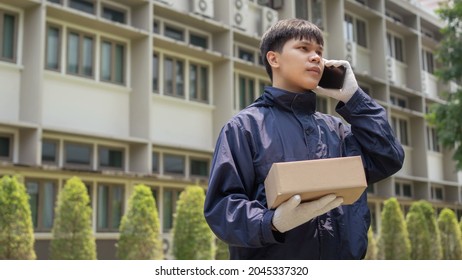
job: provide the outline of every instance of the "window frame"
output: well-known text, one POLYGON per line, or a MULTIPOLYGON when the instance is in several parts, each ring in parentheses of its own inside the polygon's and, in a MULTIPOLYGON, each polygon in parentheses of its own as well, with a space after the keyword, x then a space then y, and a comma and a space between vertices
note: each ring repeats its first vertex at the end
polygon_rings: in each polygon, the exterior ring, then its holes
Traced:
POLYGON ((94 145, 88 143, 73 141, 69 141, 65 140, 63 144, 63 165, 64 167, 81 169, 89 170, 93 170, 94 153, 95 153, 94 149, 94 145), (86 146, 90 148, 90 154, 89 158, 90 162, 88 164, 68 163, 67 160, 67 146, 68 144, 82 146, 86 146))
POLYGON ((386 33, 387 55, 388 55, 397 61, 404 63, 406 62, 405 49, 405 41, 403 37, 392 32, 388 31, 386 33), (400 42, 400 46, 398 46, 397 42, 400 42), (398 51, 397 51, 399 47, 400 47, 399 53, 398 51))
POLYGON ((204 103, 209 105, 210 99, 210 75, 211 71, 209 66, 205 64, 199 63, 193 61, 189 61, 188 66, 188 78, 189 76, 188 82, 189 100, 204 103), (193 89, 191 75, 192 71, 191 69, 192 65, 196 67, 196 81, 195 88, 197 97, 192 96, 192 87, 193 89), (205 75, 202 70, 206 69, 205 75), (204 74, 205 76, 205 81, 203 80, 204 74))
POLYGON ((170 96, 178 98, 185 99, 186 89, 186 83, 189 81, 186 81, 186 70, 187 65, 186 60, 172 55, 165 54, 162 59, 163 71, 163 80, 162 78, 163 86, 163 95, 170 96), (168 59, 172 61, 172 92, 167 92, 167 81, 166 68, 165 66, 168 59), (182 74, 183 82, 182 89, 183 89, 182 93, 179 93, 177 81, 177 67, 178 63, 182 63, 182 74))
POLYGON ((152 68, 153 66, 152 73, 152 92, 155 93, 160 93, 160 89, 161 77, 160 73, 161 65, 162 62, 161 57, 162 57, 159 52, 153 52, 152 59, 152 68), (157 60, 157 65, 155 65, 154 61, 155 57, 157 60), (157 86, 155 86, 154 80, 157 79, 157 86))
POLYGON ((187 160, 186 155, 182 154, 174 153, 166 151, 162 153, 162 173, 165 175, 181 177, 186 177, 186 166, 187 160), (166 170, 166 159, 170 156, 180 158, 183 160, 182 171, 182 173, 178 173, 169 171, 166 170))
POLYGON ((434 75, 435 71, 435 57, 431 51, 431 50, 424 48, 423 47, 421 52, 422 66, 422 70, 431 75, 434 75), (429 64, 429 58, 431 57, 430 61, 432 61, 429 64))
MULTIPOLYGON (((51 232, 52 230, 55 217, 55 213, 54 210, 56 205, 57 199, 59 192, 59 188, 57 180, 53 180, 30 178, 25 178, 25 184, 26 190, 29 196, 29 204, 32 197, 29 191, 29 187, 28 184, 33 183, 37 184, 38 193, 37 210, 36 214, 37 216, 37 220, 36 224, 33 224, 33 228, 34 232, 51 232), (44 195, 45 189, 45 184, 52 183, 53 194, 52 195, 52 205, 50 205, 44 201, 46 196, 44 195), (50 227, 43 226, 45 222, 44 219, 44 207, 51 207, 51 223, 50 227)), ((33 215, 34 213, 31 204, 31 209, 32 221, 34 221, 33 215)))
POLYGON ((442 186, 438 186, 432 185, 431 188, 431 200, 436 201, 444 201, 445 199, 445 194, 444 187, 442 186), (440 191, 441 193, 441 198, 438 198, 437 192, 440 191))
POLYGON ((121 221, 124 214, 125 208, 126 190, 124 185, 122 184, 106 183, 100 182, 97 184, 96 199, 97 203, 96 216, 96 232, 118 232, 121 221), (121 204, 120 205, 120 217, 119 221, 117 225, 113 224, 114 207, 112 203, 116 194, 115 189, 120 187, 122 197, 120 200, 121 204), (105 213, 100 214, 101 209, 102 205, 100 202, 100 187, 108 187, 108 197, 106 202, 105 213), (107 220, 107 227, 100 227, 101 218, 103 214, 105 214, 103 218, 107 220))
POLYGON ((410 199, 414 197, 414 187, 412 183, 413 182, 401 181, 395 181, 394 192, 396 197, 398 197, 406 199, 410 199), (405 191, 404 189, 405 187, 409 187, 410 193, 410 195, 405 195, 405 191), (398 194, 397 192, 397 188, 399 189, 398 194))
POLYGON ((369 39, 369 22, 365 19, 357 16, 348 12, 345 12, 343 21, 344 27, 343 25, 344 31, 344 37, 346 41, 352 41, 356 43, 356 45, 365 49, 369 49, 369 44, 370 46, 369 39), (360 40, 359 36, 358 21, 359 21, 364 24, 364 35, 366 37, 360 40), (350 30, 352 33, 351 35, 349 31, 348 25, 346 25, 347 22, 352 25, 350 30), (351 22, 346 20, 348 19, 347 18, 351 19, 351 22), (348 38, 351 36, 352 34, 352 38, 348 38))
POLYGON ((98 9, 97 5, 97 1, 95 0, 67 0, 67 6, 72 9, 89 14, 96 15, 98 9), (91 3, 93 7, 93 9, 92 13, 88 12, 89 11, 79 9, 74 7, 71 7, 71 3, 74 1, 78 2, 82 2, 91 3))
POLYGON ((125 166, 126 166, 125 162, 126 158, 126 150, 124 147, 120 147, 105 145, 98 145, 97 149, 97 153, 98 159, 97 158, 98 165, 98 169, 101 170, 118 170, 122 171, 125 170, 125 166), (116 151, 121 152, 121 165, 120 167, 114 166, 103 166, 101 160, 101 155, 102 149, 106 149, 109 153, 112 151, 116 151))
POLYGON ((256 87, 258 83, 258 78, 244 73, 238 72, 237 72, 235 78, 236 76, 235 86, 236 92, 235 90, 236 98, 235 96, 236 103, 235 110, 241 110, 248 106, 254 102, 256 98, 256 87), (241 91, 241 79, 245 79, 245 92, 243 93, 241 91), (253 83, 251 86, 248 81, 252 81, 253 83), (243 94, 246 100, 242 100, 242 99, 243 94), (249 92, 249 89, 253 90, 251 91, 253 92, 249 92))
POLYGON ((96 70, 96 46, 97 42, 95 34, 91 34, 87 32, 80 31, 76 29, 71 28, 67 28, 66 37, 66 67, 65 71, 67 75, 77 76, 90 79, 94 79, 96 70), (77 58, 78 57, 77 73, 70 72, 69 69, 69 37, 72 33, 79 34, 79 42, 77 58), (92 60, 92 74, 88 75, 84 74, 84 46, 83 46, 85 38, 92 38, 92 54, 91 52, 92 60))
POLYGON ((209 175, 210 172, 211 162, 209 158, 202 157, 196 156, 190 156, 188 162, 189 160, 189 174, 190 178, 202 178, 200 179, 208 178, 210 174, 209 175), (206 174, 204 175, 197 174, 193 174, 192 170, 193 168, 193 161, 201 162, 206 164, 206 174))
POLYGON ((62 52, 62 48, 63 28, 59 25, 47 22, 46 27, 46 44, 45 65, 45 69, 52 71, 61 72, 62 64, 61 58, 62 52), (49 30, 51 28, 55 28, 58 30, 58 34, 57 43, 58 43, 57 50, 57 68, 50 68, 48 62, 49 56, 48 58, 49 40, 48 42, 49 30))
POLYGON ((391 124, 394 132, 396 136, 399 140, 402 145, 406 146, 410 146, 411 142, 410 126, 410 122, 408 118, 401 117, 396 115, 392 115, 394 116, 391 116, 391 124), (406 128, 402 128, 403 121, 406 125, 406 128), (403 129, 405 130, 405 134, 404 136, 402 135, 403 129))
POLYGON ((434 127, 427 125, 427 150, 433 152, 437 153, 441 153, 442 151, 442 146, 439 140, 439 138, 435 127, 434 127))
POLYGON ((103 18, 109 21, 122 24, 128 24, 128 19, 129 11, 125 8, 120 7, 106 2, 101 2, 101 6, 100 10, 101 18, 103 18), (115 11, 115 12, 119 12, 123 14, 123 20, 122 22, 113 20, 108 18, 104 16, 104 11, 105 9, 109 9, 115 11))
POLYGON ((12 63, 16 63, 18 58, 18 46, 19 18, 19 14, 15 12, 10 11, 0 7, 0 41, 0 61, 3 61, 12 63), (13 16, 14 20, 13 33, 12 52, 13 50, 12 58, 4 57, 3 54, 3 43, 5 40, 4 36, 3 27, 5 16, 6 15, 8 15, 13 16))
POLYGON ((99 80, 102 82, 107 82, 112 84, 121 85, 126 85, 127 77, 127 48, 127 44, 123 42, 101 36, 100 41, 100 59, 99 80), (103 79, 103 58, 104 60, 103 51, 103 43, 110 43, 111 47, 110 62, 110 71, 111 79, 103 79), (115 64, 116 58, 116 50, 117 46, 121 46, 123 49, 123 56, 121 61, 122 63, 122 82, 116 80, 117 68, 115 64))
POLYGON ((0 137, 1 137, 9 139, 9 143, 8 156, 1 156, 0 154, 0 161, 5 161, 10 162, 13 160, 14 144, 14 135, 9 133, 0 132, 0 137))
POLYGON ((164 233, 168 233, 173 229, 174 217, 176 213, 176 206, 181 193, 184 190, 179 188, 173 187, 163 187, 162 190, 162 225, 161 225, 163 234, 164 233), (166 210, 167 205, 166 200, 167 197, 166 192, 168 192, 170 191, 172 192, 171 199, 171 205, 169 205, 169 208, 167 212, 166 210))
POLYGON ((44 165, 57 165, 59 164, 60 152, 60 141, 56 139, 46 138, 42 138, 42 145, 41 160, 41 164, 44 165), (56 143, 55 152, 55 160, 53 161, 48 161, 43 159, 43 146, 44 142, 56 143))

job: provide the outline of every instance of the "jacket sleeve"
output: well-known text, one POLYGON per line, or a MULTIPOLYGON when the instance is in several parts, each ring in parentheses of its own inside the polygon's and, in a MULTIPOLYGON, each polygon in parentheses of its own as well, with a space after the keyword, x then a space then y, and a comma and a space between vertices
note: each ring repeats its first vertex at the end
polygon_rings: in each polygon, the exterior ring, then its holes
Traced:
POLYGON ((260 247, 277 242, 271 230, 271 221, 274 213, 259 201, 250 199, 250 195, 258 186, 254 186, 255 176, 252 154, 251 136, 242 129, 239 123, 231 120, 222 130, 218 138, 212 162, 208 188, 204 208, 204 215, 213 232, 221 239, 230 245, 245 247, 260 247))
POLYGON ((361 155, 362 157, 368 183, 374 183, 392 175, 401 169, 404 159, 404 151, 398 140, 394 135, 393 131, 388 121, 385 109, 377 103, 360 89, 359 89, 346 104, 340 102, 335 110, 352 126, 345 128, 344 145, 344 152, 346 156, 355 155, 361 155))

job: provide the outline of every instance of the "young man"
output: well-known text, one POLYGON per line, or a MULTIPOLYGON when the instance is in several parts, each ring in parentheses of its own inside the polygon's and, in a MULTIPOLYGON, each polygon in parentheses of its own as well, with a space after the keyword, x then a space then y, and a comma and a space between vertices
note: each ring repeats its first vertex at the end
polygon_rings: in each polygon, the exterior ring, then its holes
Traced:
MULTIPOLYGON (((297 19, 280 20, 263 35, 260 48, 264 63, 272 83, 272 87, 266 87, 262 96, 235 116, 223 127, 216 144, 204 209, 205 217, 211 228, 218 237, 228 243, 231 259, 360 259, 364 257, 367 249, 367 233, 370 223, 370 214, 367 204, 366 191, 353 205, 341 205, 343 199, 330 194, 316 201, 301 203, 299 194, 294 196, 274 210, 267 209, 264 182, 272 163, 361 155, 369 185, 395 173, 401 168, 404 157, 403 149, 395 137, 387 120, 385 110, 359 88, 353 72, 347 61, 331 61, 323 59, 323 38, 320 29, 308 21, 297 19), (344 65, 347 70, 342 90, 325 89, 317 86, 325 67, 344 65), (339 101, 336 110, 350 125, 344 124, 339 118, 316 112, 316 94, 332 97, 339 101)), ((335 169, 324 176, 335 176, 335 169)))

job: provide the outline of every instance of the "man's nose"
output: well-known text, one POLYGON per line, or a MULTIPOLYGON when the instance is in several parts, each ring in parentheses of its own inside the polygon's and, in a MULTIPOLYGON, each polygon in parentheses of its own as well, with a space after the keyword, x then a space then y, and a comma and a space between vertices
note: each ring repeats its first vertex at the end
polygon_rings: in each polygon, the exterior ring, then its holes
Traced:
POLYGON ((313 53, 310 57, 310 59, 309 57, 310 62, 316 63, 320 63, 321 59, 320 55, 316 54, 318 53, 313 53))

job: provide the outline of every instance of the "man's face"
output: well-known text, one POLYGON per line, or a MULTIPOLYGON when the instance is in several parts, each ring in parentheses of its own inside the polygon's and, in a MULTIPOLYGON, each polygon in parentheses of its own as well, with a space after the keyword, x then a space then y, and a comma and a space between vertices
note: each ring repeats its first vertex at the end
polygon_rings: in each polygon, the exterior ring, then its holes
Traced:
POLYGON ((304 92, 310 89, 315 89, 317 86, 324 68, 324 65, 322 57, 323 53, 323 47, 317 44, 314 40, 310 41, 305 39, 291 39, 285 43, 281 53, 276 53, 277 62, 273 68, 273 86, 294 92, 304 92))

